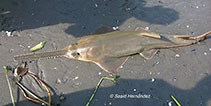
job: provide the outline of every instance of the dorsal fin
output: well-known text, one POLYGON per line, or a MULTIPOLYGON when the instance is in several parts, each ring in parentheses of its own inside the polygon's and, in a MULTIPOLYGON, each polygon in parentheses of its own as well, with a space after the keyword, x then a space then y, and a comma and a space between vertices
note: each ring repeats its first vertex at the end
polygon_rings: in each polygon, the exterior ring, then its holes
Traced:
POLYGON ((100 34, 116 31, 114 29, 108 26, 102 25, 96 29, 92 34, 100 34))
POLYGON ((140 35, 150 37, 156 38, 160 38, 162 37, 158 34, 146 32, 140 32, 140 35))
POLYGON ((149 30, 146 29, 142 27, 138 27, 134 30, 136 31, 140 31, 140 35, 143 36, 151 37, 156 38, 160 38, 162 37, 158 34, 154 33, 149 30))

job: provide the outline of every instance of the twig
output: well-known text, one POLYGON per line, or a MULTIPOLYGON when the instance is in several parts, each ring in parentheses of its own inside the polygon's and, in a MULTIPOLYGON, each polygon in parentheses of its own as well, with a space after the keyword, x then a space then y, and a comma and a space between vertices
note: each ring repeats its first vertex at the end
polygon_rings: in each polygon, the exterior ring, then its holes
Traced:
POLYGON ((48 101, 49 101, 48 105, 50 106, 51 104, 51 94, 49 89, 45 83, 35 75, 33 73, 29 72, 27 73, 35 79, 39 81, 46 90, 48 94, 48 101))
POLYGON ((20 82, 20 80, 16 81, 15 81, 19 88, 20 88, 23 95, 27 100, 32 101, 38 103, 43 103, 49 105, 47 106, 51 106, 51 94, 49 89, 45 83, 39 78, 34 74, 28 71, 28 68, 26 67, 27 63, 25 61, 25 64, 22 64, 22 65, 15 68, 15 73, 16 71, 15 77, 20 78, 18 77, 22 77, 27 74, 42 85, 46 90, 48 94, 48 102, 44 100, 39 97, 34 93, 31 91, 20 82), (27 93, 31 95, 33 97, 28 96, 27 93))
MULTIPOLYGON (((16 82, 18 86, 22 88, 22 89, 28 93, 36 99, 43 103, 44 103, 50 106, 51 105, 47 102, 43 100, 37 96, 25 87, 20 83, 18 81, 16 82)), ((30 100, 31 100, 31 99, 30 98, 30 100)), ((33 100, 32 99, 32 101, 33 101, 33 100)))

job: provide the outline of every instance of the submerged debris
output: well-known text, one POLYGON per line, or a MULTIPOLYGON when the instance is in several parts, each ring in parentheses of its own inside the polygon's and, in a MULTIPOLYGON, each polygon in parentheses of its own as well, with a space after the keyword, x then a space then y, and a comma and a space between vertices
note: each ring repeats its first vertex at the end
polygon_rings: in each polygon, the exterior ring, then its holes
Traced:
POLYGON ((14 50, 15 49, 9 49, 9 53, 12 53, 14 50))
POLYGON ((61 83, 61 79, 58 78, 56 81, 57 84, 60 84, 61 83))
POLYGON ((176 82, 177 80, 177 78, 173 78, 173 81, 176 82))
POLYGON ((80 78, 77 76, 75 77, 71 80, 76 80, 80 78))
POLYGON ((150 27, 145 27, 145 30, 150 30, 150 27))
POLYGON ((103 72, 99 72, 98 75, 101 75, 102 73, 103 72))
POLYGON ((95 3, 95 7, 97 8, 98 6, 99 5, 95 3))
POLYGON ((3 11, 5 12, 1 12, 0 15, 1 17, 1 15, 5 15, 10 13, 10 11, 3 11))
POLYGON ((173 101, 169 101, 168 104, 168 106, 174 106, 172 105, 173 101))
POLYGON ((21 44, 19 45, 21 48, 25 48, 25 46, 21 44))
POLYGON ((8 31, 5 32, 8 37, 11 37, 12 36, 12 32, 8 31))
POLYGON ((176 54, 175 57, 180 57, 180 55, 178 54, 176 54))
POLYGON ((151 82, 154 82, 156 80, 153 78, 152 77, 151 82))
POLYGON ((152 75, 152 72, 148 73, 151 75, 152 75))
POLYGON ((113 27, 112 26, 113 30, 118 30, 120 28, 117 26, 113 27))
POLYGON ((59 97, 60 102, 61 101, 64 101, 66 99, 64 95, 62 93, 59 97))
POLYGON ((157 75, 160 75, 161 72, 158 72, 157 75))
POLYGON ((191 26, 187 25, 185 26, 188 28, 191 26))

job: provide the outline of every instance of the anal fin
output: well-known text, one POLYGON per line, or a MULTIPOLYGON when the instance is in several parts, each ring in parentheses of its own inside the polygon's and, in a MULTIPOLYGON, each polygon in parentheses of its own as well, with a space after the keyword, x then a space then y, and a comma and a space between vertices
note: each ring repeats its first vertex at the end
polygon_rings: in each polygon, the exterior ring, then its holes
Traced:
POLYGON ((105 57, 101 58, 99 62, 94 62, 105 71, 109 73, 113 73, 117 71, 121 65, 122 65, 126 62, 129 57, 128 56, 126 57, 115 57, 103 56, 105 57))

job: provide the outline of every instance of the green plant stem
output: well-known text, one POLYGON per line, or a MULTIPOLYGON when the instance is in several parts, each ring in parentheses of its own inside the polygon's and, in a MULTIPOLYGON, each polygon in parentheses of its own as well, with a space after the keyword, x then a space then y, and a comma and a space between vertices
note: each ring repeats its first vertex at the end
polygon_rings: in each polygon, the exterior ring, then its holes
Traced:
POLYGON ((171 97, 177 105, 177 106, 181 106, 181 105, 174 96, 171 96, 171 97))
POLYGON ((103 80, 107 79, 105 80, 110 80, 115 83, 117 79, 116 77, 114 78, 106 77, 102 77, 95 88, 95 89, 92 94, 89 100, 85 106, 89 106, 93 99, 98 89, 103 81, 103 80))
POLYGON ((15 106, 15 103, 12 89, 10 83, 8 76, 8 70, 7 66, 3 66, 3 68, 5 72, 6 78, 8 85, 11 98, 13 106, 15 106))

